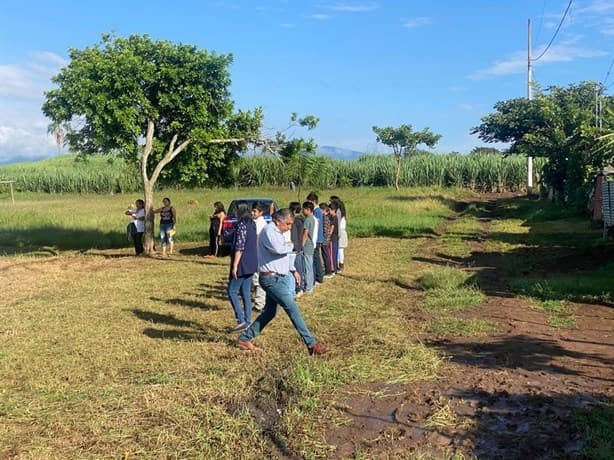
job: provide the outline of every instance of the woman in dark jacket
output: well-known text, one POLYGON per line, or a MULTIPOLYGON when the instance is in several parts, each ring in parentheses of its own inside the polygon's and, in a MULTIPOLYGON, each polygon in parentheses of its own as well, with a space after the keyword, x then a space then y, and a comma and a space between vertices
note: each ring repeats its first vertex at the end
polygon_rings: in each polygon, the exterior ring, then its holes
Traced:
POLYGON ((232 332, 240 332, 248 328, 251 322, 251 292, 253 275, 258 269, 257 242, 256 224, 252 218, 251 210, 246 203, 240 203, 237 208, 237 222, 234 229, 232 242, 229 280, 227 292, 236 317, 236 326, 232 328, 232 332), (239 297, 239 293, 243 302, 242 306, 239 297))

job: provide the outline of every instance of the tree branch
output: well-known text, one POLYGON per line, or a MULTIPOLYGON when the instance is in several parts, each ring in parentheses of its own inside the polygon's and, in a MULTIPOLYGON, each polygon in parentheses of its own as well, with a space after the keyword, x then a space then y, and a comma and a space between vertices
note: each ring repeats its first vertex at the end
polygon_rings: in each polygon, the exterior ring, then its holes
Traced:
POLYGON ((164 157, 156 166, 152 175, 151 182, 156 183, 159 175, 164 167, 169 163, 191 143, 191 140, 186 140, 175 149, 174 147, 178 138, 176 134, 172 139, 167 153, 164 157))

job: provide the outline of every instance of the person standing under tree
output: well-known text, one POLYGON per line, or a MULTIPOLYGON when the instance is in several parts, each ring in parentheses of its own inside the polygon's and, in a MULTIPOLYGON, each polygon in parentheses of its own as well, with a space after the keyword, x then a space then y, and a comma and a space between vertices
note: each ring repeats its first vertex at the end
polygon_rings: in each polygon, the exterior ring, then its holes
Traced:
POLYGON ((290 292, 291 283, 298 282, 300 277, 295 271, 292 261, 293 243, 286 240, 283 234, 291 228, 293 221, 293 217, 291 212, 288 208, 280 210, 273 215, 272 220, 264 229, 260 235, 258 246, 259 268, 260 282, 266 293, 265 307, 263 311, 247 330, 240 335, 237 341, 238 348, 252 352, 259 349, 252 342, 254 338, 258 336, 275 316, 279 305, 283 308, 305 344, 310 355, 321 355, 327 352, 327 348, 316 340, 307 327, 303 319, 299 308, 290 292))
POLYGON ((224 204, 219 201, 214 203, 214 213, 209 217, 210 221, 209 234, 209 254, 202 256, 205 258, 213 258, 217 257, 220 247, 222 231, 222 224, 226 216, 224 204))
POLYGON ((145 230, 145 205, 144 200, 138 199, 135 203, 136 208, 132 208, 126 211, 125 214, 130 216, 135 227, 135 231, 133 234, 133 240, 136 256, 141 256, 144 252, 143 241, 143 237, 145 230))
POLYGON ((165 197, 163 200, 163 206, 152 212, 160 214, 160 221, 159 228, 162 247, 162 256, 173 255, 174 245, 174 236, 176 229, 176 209, 172 206, 169 198, 165 197), (167 252, 167 245, 168 247, 168 255, 167 252))

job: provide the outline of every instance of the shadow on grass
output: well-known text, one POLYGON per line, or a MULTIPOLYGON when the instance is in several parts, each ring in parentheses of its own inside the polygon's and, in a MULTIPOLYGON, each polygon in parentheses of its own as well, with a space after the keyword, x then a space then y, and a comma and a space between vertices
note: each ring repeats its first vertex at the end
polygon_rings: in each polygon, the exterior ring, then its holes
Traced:
POLYGON ((224 336, 226 332, 214 327, 204 327, 200 323, 179 319, 175 315, 161 314, 156 312, 137 309, 132 309, 131 312, 138 318, 148 323, 172 326, 176 329, 169 329, 148 327, 143 330, 143 334, 151 338, 158 339, 216 342, 224 342, 230 345, 235 343, 224 336))
MULTIPOLYGON (((585 353, 564 348, 555 341, 526 335, 518 335, 485 342, 481 341, 445 342, 435 341, 431 343, 439 349, 452 356, 452 361, 469 366, 490 369, 525 369, 529 371, 541 371, 564 374, 585 376, 586 374, 565 366, 557 358, 569 359, 575 362, 580 361, 593 368, 602 368, 604 374, 608 374, 614 362, 608 357, 593 353, 585 353)), ((605 378, 590 376, 599 380, 614 382, 614 378, 605 378)))
POLYGON ((393 201, 408 202, 416 202, 424 200, 435 200, 440 202, 444 205, 451 210, 455 212, 459 212, 463 210, 467 205, 467 201, 461 201, 457 200, 441 195, 421 195, 411 196, 393 195, 385 198, 385 200, 393 201))
POLYGON ((165 302, 171 305, 175 306, 177 305, 189 308, 194 308, 209 311, 216 311, 222 309, 217 305, 203 302, 199 301, 179 298, 164 299, 153 297, 151 297, 150 300, 158 302, 165 302))
POLYGON ((0 248, 15 248, 18 253, 28 253, 34 251, 47 251, 51 248, 62 250, 115 249, 129 247, 125 233, 118 231, 103 232, 98 230, 72 229, 50 226, 19 229, 0 229, 0 248))
POLYGON ((526 232, 484 231, 478 235, 446 234, 449 238, 464 241, 471 249, 467 256, 456 256, 438 252, 433 258, 418 256, 414 260, 440 266, 453 265, 475 269, 473 279, 485 294, 506 297, 515 297, 519 295, 529 295, 545 300, 567 300, 611 306, 614 298, 614 283, 610 282, 613 269, 604 266, 614 259, 614 244, 602 240, 600 231, 590 229, 588 222, 565 209, 548 202, 532 200, 522 197, 516 197, 471 204, 463 213, 483 220, 485 230, 493 218, 505 224, 507 219, 519 219, 526 232), (498 243, 504 244, 502 250, 496 250, 498 243))

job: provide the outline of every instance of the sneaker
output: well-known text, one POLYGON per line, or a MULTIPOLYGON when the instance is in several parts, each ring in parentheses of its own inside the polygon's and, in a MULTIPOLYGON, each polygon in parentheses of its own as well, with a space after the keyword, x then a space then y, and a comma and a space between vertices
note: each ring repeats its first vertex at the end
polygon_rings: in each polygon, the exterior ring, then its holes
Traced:
POLYGON ((300 291, 296 294, 295 299, 296 299, 300 298, 304 293, 303 291, 300 291))
POLYGON ((264 306, 258 306, 254 305, 253 308, 253 310, 260 312, 262 312, 264 308, 264 306))
POLYGON ((321 355, 326 354, 328 350, 326 346, 320 343, 316 343, 315 345, 309 348, 308 349, 310 355, 321 355))
POLYGON ((255 351, 260 349, 254 345, 251 341, 245 341, 238 339, 237 340, 237 344, 240 349, 247 351, 255 351))
POLYGON ((324 277, 325 279, 329 279, 334 277, 334 273, 332 273, 330 274, 324 275, 324 277))
POLYGON ((238 332, 242 332, 249 328, 249 324, 244 322, 245 323, 242 323, 238 324, 230 329, 230 332, 234 332, 234 333, 238 332))

